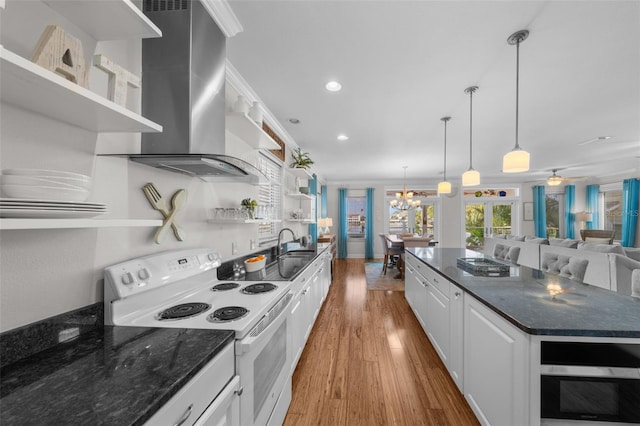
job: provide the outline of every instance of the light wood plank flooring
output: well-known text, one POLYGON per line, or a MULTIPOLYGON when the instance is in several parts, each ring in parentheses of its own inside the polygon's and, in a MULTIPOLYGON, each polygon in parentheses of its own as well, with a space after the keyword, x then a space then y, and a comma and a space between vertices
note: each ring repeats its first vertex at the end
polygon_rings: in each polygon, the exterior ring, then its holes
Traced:
POLYGON ((333 284, 317 319, 293 377, 293 398, 283 425, 287 426, 318 425, 344 426, 373 425, 475 425, 479 424, 430 343, 406 301, 403 292, 367 291, 363 259, 336 260, 333 284))

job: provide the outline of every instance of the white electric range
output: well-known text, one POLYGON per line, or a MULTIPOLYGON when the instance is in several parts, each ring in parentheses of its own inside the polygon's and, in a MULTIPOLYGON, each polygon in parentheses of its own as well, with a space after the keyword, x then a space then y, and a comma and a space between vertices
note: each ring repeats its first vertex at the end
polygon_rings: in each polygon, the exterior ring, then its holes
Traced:
POLYGON ((290 336, 287 313, 293 295, 289 282, 281 281, 274 283, 258 281, 222 281, 217 279, 217 269, 221 264, 221 256, 210 249, 203 248, 163 252, 130 260, 105 268, 104 300, 105 324, 124 326, 233 330, 235 334, 236 374, 240 376, 240 422, 243 426, 277 424, 280 420, 273 421, 272 414, 279 419, 284 417, 290 398, 288 375, 290 336))

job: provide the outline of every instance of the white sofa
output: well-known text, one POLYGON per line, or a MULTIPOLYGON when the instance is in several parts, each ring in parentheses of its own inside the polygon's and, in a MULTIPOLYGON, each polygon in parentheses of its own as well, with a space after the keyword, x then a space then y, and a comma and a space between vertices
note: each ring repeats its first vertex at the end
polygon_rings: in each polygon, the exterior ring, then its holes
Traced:
POLYGON ((493 256, 496 244, 500 244, 512 247, 520 247, 520 252, 518 258, 517 264, 536 269, 539 269, 540 263, 539 245, 514 239, 506 239, 485 237, 484 246, 484 253, 490 256, 493 256))
POLYGON ((589 284, 617 292, 624 295, 631 295, 631 278, 633 271, 640 268, 640 248, 626 248, 616 245, 600 244, 575 240, 550 239, 550 240, 531 237, 514 236, 509 238, 491 237, 485 237, 484 254, 493 255, 496 244, 520 247, 520 254, 517 264, 541 270, 541 262, 545 253, 574 257, 589 260, 583 282, 589 284))

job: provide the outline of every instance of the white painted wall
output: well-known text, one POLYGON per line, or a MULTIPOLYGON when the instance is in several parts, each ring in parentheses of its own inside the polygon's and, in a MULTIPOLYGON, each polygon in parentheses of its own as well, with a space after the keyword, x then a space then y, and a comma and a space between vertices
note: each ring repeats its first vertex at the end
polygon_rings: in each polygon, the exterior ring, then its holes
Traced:
MULTIPOLYGON (((257 237, 257 224, 229 225, 207 223, 207 211, 215 207, 238 207, 243 198, 257 196, 257 188, 248 184, 232 183, 207 183, 195 178, 156 169, 130 162, 127 158, 95 156, 93 152, 108 153, 124 153, 139 152, 140 136, 135 134, 96 134, 6 105, 1 103, 0 168, 38 168, 70 171, 94 176, 94 186, 89 200, 106 204, 110 212, 100 218, 135 219, 154 219, 162 217, 148 203, 141 189, 146 182, 154 182, 162 194, 169 197, 178 189, 188 189, 188 205, 177 217, 187 234, 186 242, 178 242, 171 233, 160 246, 153 242, 155 228, 126 228, 27 230, 0 230, 0 331, 4 331, 77 308, 102 301, 102 268, 134 257, 172 249, 208 247, 220 253, 225 260, 251 252, 250 240, 257 237), (232 241, 238 244, 238 253, 234 255, 231 251, 232 241)), ((82 41, 88 65, 94 53, 103 53, 132 72, 140 74, 140 40, 96 43, 72 24, 60 19, 48 6, 36 1, 14 2, 3 11, 2 43, 7 48, 30 59, 32 49, 44 27, 54 19, 82 41)), ((90 89, 106 97, 107 80, 103 72, 95 68, 90 69, 90 89)), ((238 140, 227 140, 228 149, 237 155, 245 153, 247 158, 256 157, 238 140)), ((136 112, 140 111, 140 93, 135 90, 128 107, 136 112)), ((307 234, 308 225, 288 222, 284 225, 293 228, 297 235, 307 234)))

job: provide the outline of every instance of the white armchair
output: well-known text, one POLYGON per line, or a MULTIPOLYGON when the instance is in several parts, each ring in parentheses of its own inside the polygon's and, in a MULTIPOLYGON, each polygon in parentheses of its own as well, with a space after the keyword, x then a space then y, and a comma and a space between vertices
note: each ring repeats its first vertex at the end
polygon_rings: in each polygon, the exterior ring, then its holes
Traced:
MULTIPOLYGON (((624 295, 632 295, 632 276, 634 272, 640 270, 640 262, 624 255, 613 253, 608 253, 610 265, 612 290, 624 295)), ((636 272, 637 277, 640 273, 640 272, 636 272)))

